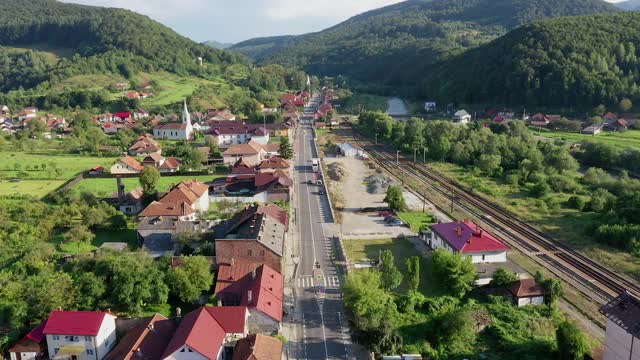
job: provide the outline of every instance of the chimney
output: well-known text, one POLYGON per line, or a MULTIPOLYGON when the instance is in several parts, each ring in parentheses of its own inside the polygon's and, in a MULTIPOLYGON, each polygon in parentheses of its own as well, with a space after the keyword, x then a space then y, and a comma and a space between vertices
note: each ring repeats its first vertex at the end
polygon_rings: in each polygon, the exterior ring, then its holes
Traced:
POLYGON ((248 290, 247 295, 247 301, 248 305, 251 305, 252 303, 252 290, 248 290))
POLYGON ((253 269, 251 273, 251 277, 253 281, 254 280, 256 279, 256 269, 253 269))
POLYGON ((181 318, 181 309, 180 307, 176 307, 176 316, 177 318, 181 318))
POLYGON ((235 265, 235 261, 234 258, 231 258, 230 263, 231 266, 234 266, 235 265))
POLYGON ((463 227, 460 226, 456 227, 456 232, 458 237, 460 237, 462 234, 462 228, 463 227))
POLYGON ((124 191, 125 187, 122 181, 122 179, 121 177, 117 177, 117 186, 118 200, 119 204, 123 204, 125 200, 125 193, 124 191))
POLYGON ((148 329, 153 331, 154 329, 154 325, 155 324, 151 323, 147 326, 147 330, 148 329))
POLYGON ((217 301, 217 305, 218 307, 222 306, 222 302, 219 298, 217 301))

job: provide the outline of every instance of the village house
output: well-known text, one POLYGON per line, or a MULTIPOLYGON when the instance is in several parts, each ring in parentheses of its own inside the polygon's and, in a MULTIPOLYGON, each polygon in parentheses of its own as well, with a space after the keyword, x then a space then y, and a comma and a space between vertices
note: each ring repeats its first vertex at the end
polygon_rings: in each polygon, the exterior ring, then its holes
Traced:
POLYGON ((160 359, 164 351, 175 332, 177 327, 177 323, 174 319, 169 319, 159 314, 156 314, 149 318, 146 318, 126 333, 120 340, 117 345, 103 360, 131 360, 142 359, 147 360, 160 359))
POLYGON ((238 341, 234 349, 234 352, 232 360, 281 360, 282 358, 283 344, 279 339, 271 336, 260 334, 252 334, 247 337, 238 341))
POLYGON ((126 156, 116 162, 110 169, 110 174, 136 174, 141 172, 144 170, 144 166, 140 162, 134 158, 130 156, 126 156))
POLYGON ((190 140, 193 138, 194 132, 191 120, 191 116, 188 110, 185 99, 182 117, 182 122, 170 122, 157 125, 153 130, 154 138, 176 140, 190 140))
POLYGON ((286 123, 279 123, 275 124, 273 123, 269 123, 271 124, 266 124, 266 128, 268 129, 269 133, 270 136, 275 137, 290 137, 292 136, 292 132, 291 125, 290 125, 286 123))
POLYGON ((233 114, 230 110, 226 109, 221 110, 215 109, 208 109, 207 114, 205 119, 208 121, 236 121, 236 115, 233 114))
POLYGON ((503 263, 507 262, 507 253, 509 247, 471 221, 467 220, 435 224, 431 226, 431 235, 427 240, 427 245, 434 249, 444 249, 450 252, 455 252, 459 253, 464 257, 470 257, 473 264, 488 263, 503 263))
POLYGON ((148 117, 150 116, 149 112, 144 109, 140 108, 139 108, 133 112, 133 118, 137 120, 143 119, 148 117))
POLYGON ((244 122, 228 121, 215 121, 217 122, 207 121, 207 133, 212 136, 219 147, 224 148, 234 145, 247 143, 252 140, 260 144, 267 144, 269 141, 269 131, 260 125, 254 124, 245 124, 244 122))
POLYGON ((136 229, 138 239, 142 244, 142 248, 153 257, 158 257, 175 253, 175 241, 180 234, 188 233, 192 234, 209 230, 206 222, 198 221, 199 214, 206 213, 209 208, 209 201, 208 186, 195 180, 187 180, 175 186, 164 196, 159 201, 154 201, 139 214, 139 223, 136 229))
POLYGON ((591 125, 585 128, 580 132, 583 134, 596 135, 602 132, 603 126, 601 125, 597 125, 593 124, 595 125, 591 125))
POLYGON ((159 359, 166 360, 216 360, 229 359, 237 340, 247 335, 247 322, 248 312, 246 307, 202 307, 189 313, 182 318, 173 336, 159 359))
POLYGON ((250 333, 268 333, 280 331, 283 315, 284 291, 284 276, 280 273, 267 265, 263 264, 253 263, 243 260, 232 259, 230 263, 219 263, 216 285, 215 294, 223 306, 246 306, 250 313, 248 322, 250 333))
POLYGON ((612 112, 609 112, 602 116, 602 118, 603 122, 607 123, 608 122, 615 121, 619 118, 617 114, 612 112))
POLYGON ((226 165, 230 165, 234 164, 241 159, 247 164, 251 166, 255 166, 268 157, 263 145, 260 144, 254 141, 248 141, 250 143, 233 145, 223 152, 223 163, 226 165))
POLYGON ((618 360, 639 359, 638 351, 640 342, 640 299, 634 295, 628 292, 624 292, 601 308, 599 311, 607 317, 606 334, 603 360, 618 360))
POLYGON ((18 118, 20 122, 24 122, 24 120, 29 119, 33 119, 37 117, 37 114, 38 108, 34 107, 26 107, 18 113, 18 118))
POLYGON ((453 121, 454 123, 465 124, 469 123, 471 120, 471 115, 465 110, 460 110, 456 112, 455 112, 453 116, 453 121))
POLYGON ((137 187, 129 192, 125 192, 125 187, 122 181, 122 178, 118 177, 116 180, 117 188, 117 192, 115 196, 117 200, 118 207, 120 211, 128 215, 134 215, 139 213, 143 208, 143 197, 144 193, 142 187, 137 187))
POLYGON ((298 111, 295 110, 284 113, 282 118, 284 122, 288 122, 292 124, 296 124, 300 121, 302 116, 301 115, 298 111))
POLYGON ((142 164, 145 166, 150 166, 154 167, 158 169, 160 173, 174 173, 178 171, 181 165, 181 161, 174 157, 170 157, 166 158, 161 155, 153 153, 147 156, 143 159, 142 164))
POLYGON ((85 311, 66 311, 58 310, 51 313, 43 330, 47 342, 49 357, 53 358, 83 360, 102 360, 116 344, 116 331, 115 316, 109 312, 85 311))
POLYGON ((530 278, 520 279, 509 286, 509 291, 513 299, 513 303, 519 307, 529 305, 543 305, 545 302, 545 296, 546 292, 544 288, 538 284, 537 284, 535 280, 530 278))
POLYGON ((629 127, 629 126, 628 122, 624 119, 620 118, 612 121, 610 121, 605 124, 604 125, 603 129, 609 131, 626 131, 629 127))
POLYGON ((287 212, 275 205, 257 205, 248 207, 220 226, 216 234, 215 247, 218 264, 231 263, 232 259, 248 262, 263 263, 279 272, 282 270, 282 257, 284 253, 284 245, 287 236, 288 218, 287 212))
POLYGON ((288 161, 284 159, 279 156, 274 156, 260 162, 256 167, 257 172, 264 173, 274 173, 278 170, 280 170, 287 174, 289 173, 290 165, 288 161))
POLYGON ((45 337, 43 333, 46 323, 46 319, 45 322, 35 328, 26 335, 11 348, 8 350, 9 354, 10 360, 44 360, 46 357, 46 350, 45 337))
POLYGON ((263 167, 261 171, 256 167, 248 166, 240 159, 234 167, 223 183, 215 182, 209 183, 211 197, 212 201, 230 200, 241 201, 247 203, 265 203, 277 201, 290 201, 293 181, 284 170, 278 169, 282 164, 272 164, 273 168, 261 163, 263 167))
POLYGON ((147 156, 153 154, 161 154, 160 144, 155 140, 151 134, 146 133, 138 137, 135 143, 130 146, 128 150, 129 155, 134 156, 147 156))
POLYGON ((541 113, 538 113, 529 118, 529 123, 531 126, 542 127, 547 127, 550 123, 551 121, 548 116, 545 115, 541 113))

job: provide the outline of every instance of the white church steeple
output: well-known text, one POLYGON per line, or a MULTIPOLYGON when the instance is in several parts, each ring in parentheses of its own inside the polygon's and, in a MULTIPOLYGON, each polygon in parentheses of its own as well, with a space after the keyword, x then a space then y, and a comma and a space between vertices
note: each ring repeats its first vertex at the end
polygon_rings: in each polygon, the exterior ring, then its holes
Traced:
POLYGON ((187 126, 191 126, 191 117, 187 107, 186 98, 184 101, 184 107, 182 117, 182 121, 183 123, 189 125, 187 126))

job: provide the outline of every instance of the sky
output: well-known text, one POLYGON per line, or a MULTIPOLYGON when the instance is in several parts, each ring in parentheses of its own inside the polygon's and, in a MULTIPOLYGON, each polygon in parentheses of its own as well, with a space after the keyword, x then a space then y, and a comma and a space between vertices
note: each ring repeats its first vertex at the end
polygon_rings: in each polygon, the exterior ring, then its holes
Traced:
MULTIPOLYGON (((295 35, 322 30, 365 11, 400 2, 402 0, 61 0, 68 2, 99 6, 125 8, 148 16, 170 27, 177 32, 199 42, 210 40, 234 43, 256 37, 280 35, 295 35)), ((605 0, 611 2, 618 2, 622 0, 605 0)))

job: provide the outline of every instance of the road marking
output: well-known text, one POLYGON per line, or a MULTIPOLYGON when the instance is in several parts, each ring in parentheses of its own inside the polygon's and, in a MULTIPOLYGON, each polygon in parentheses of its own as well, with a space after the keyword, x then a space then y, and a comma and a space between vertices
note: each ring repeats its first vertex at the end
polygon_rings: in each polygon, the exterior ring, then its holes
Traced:
MULTIPOLYGON (((295 279, 295 286, 301 288, 313 288, 314 286, 313 279, 313 275, 307 275, 305 276, 300 276, 295 279)), ((340 280, 338 276, 328 276, 324 278, 324 282, 323 284, 325 288, 340 288, 340 280)))

